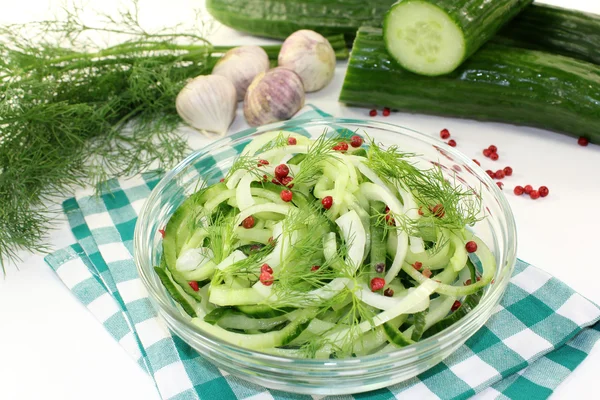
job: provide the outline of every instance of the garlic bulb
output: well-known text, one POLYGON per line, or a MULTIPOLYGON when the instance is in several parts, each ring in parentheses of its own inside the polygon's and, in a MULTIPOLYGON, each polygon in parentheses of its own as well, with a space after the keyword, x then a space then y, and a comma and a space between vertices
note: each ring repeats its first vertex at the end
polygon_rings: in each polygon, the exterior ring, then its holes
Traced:
POLYGON ((244 102, 244 114, 247 121, 250 126, 258 126, 278 121, 287 120, 300 110, 304 104, 305 94, 302 81, 296 73, 286 68, 278 67, 257 76, 248 88, 244 102))
POLYGON ((181 90, 176 99, 176 109, 181 118, 193 127, 203 132, 212 132, 224 135, 235 116, 237 104, 236 90, 234 86, 227 78, 216 75, 209 75, 207 76, 199 76, 192 80, 181 90))
POLYGON ((240 46, 227 51, 214 67, 212 74, 226 77, 233 83, 236 89, 238 102, 243 100, 248 87, 254 78, 259 74, 268 70, 270 66, 268 55, 260 46, 240 46))
POLYGON ((335 53, 331 45, 327 39, 318 33, 310 30, 299 30, 288 37, 284 42, 281 48, 278 58, 278 65, 295 71, 301 78, 306 92, 311 92, 319 90, 326 86, 332 79, 334 74, 336 63, 336 58, 335 53))

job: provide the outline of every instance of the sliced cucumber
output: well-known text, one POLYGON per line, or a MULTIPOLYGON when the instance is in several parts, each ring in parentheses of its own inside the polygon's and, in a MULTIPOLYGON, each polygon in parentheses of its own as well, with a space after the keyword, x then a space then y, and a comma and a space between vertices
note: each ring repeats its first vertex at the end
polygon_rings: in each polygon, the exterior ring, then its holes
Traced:
POLYGON ((360 356, 364 355, 371 354, 387 342, 387 336, 386 336, 382 326, 380 326, 371 331, 366 333, 355 339, 352 350, 356 356, 360 356))
POLYGON ((236 306, 236 309, 243 313, 252 318, 271 318, 279 316, 289 312, 293 310, 293 308, 287 308, 275 309, 268 305, 264 304, 258 305, 240 305, 236 306))
POLYGON ((427 329, 424 333, 422 337, 427 338, 436 334, 447 328, 455 323, 461 319, 474 309, 479 303, 483 295, 482 291, 466 296, 461 305, 458 309, 451 314, 444 318, 439 321, 427 329))
POLYGON ((298 154, 289 159, 287 163, 293 165, 297 165, 301 162, 306 158, 306 154, 298 154))
POLYGON ((385 276, 386 255, 387 251, 386 246, 385 230, 378 220, 379 216, 383 214, 385 210, 385 204, 377 201, 370 201, 370 208, 371 212, 370 219, 370 278, 385 276))
POLYGON ((171 296, 183 309, 188 315, 194 318, 197 317, 197 314, 194 306, 195 302, 193 298, 185 293, 181 287, 173 280, 168 270, 159 267, 155 267, 154 269, 159 278, 171 296))
POLYGON ((255 318, 251 318, 242 313, 231 310, 222 316, 217 323, 221 327, 227 329, 240 329, 240 327, 246 330, 270 330, 281 325, 282 324, 289 321, 287 315, 283 315, 270 318, 263 318, 259 319, 255 318))
POLYGON ((310 201, 308 197, 302 193, 294 190, 292 200, 293 204, 300 208, 308 206, 310 201))
POLYGON ((402 333, 399 328, 403 324, 406 319, 406 315, 402 315, 382 325, 383 331, 388 340, 393 346, 398 347, 404 347, 415 343, 414 341, 402 333))
POLYGON ((411 336, 411 340, 415 341, 419 341, 422 336, 425 329, 426 323, 426 317, 428 313, 428 309, 413 315, 413 330, 411 336))
POLYGON ((222 285, 218 286, 211 286, 209 301, 214 304, 220 306, 254 305, 262 302, 265 298, 264 296, 253 288, 247 288, 233 289, 222 285))
POLYGON ((365 149, 361 148, 358 149, 352 152, 352 155, 360 157, 367 157, 367 153, 365 149))
POLYGON ((229 312, 230 309, 226 307, 218 307, 213 310, 205 315, 203 319, 204 321, 213 325, 217 323, 225 314, 229 312))
POLYGON ((232 332, 206 322, 201 319, 197 318, 192 319, 192 322, 201 329, 211 334, 232 344, 253 350, 259 350, 274 347, 284 346, 289 343, 304 331, 309 324, 315 313, 311 310, 304 310, 299 312, 294 320, 281 330, 257 334, 245 334, 232 332))

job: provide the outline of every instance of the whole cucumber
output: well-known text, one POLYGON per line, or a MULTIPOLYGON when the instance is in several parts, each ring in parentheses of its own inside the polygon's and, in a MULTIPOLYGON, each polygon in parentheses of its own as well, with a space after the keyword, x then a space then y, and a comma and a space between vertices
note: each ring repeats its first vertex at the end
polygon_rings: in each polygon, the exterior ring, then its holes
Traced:
POLYGON ((387 107, 404 111, 488 121, 494 121, 535 127, 564 133, 575 137, 584 136, 594 143, 600 142, 600 66, 571 58, 527 49, 519 49, 491 43, 485 46, 451 74, 437 77, 426 77, 409 72, 398 65, 385 50, 381 28, 361 28, 354 45, 339 101, 352 105, 387 107))

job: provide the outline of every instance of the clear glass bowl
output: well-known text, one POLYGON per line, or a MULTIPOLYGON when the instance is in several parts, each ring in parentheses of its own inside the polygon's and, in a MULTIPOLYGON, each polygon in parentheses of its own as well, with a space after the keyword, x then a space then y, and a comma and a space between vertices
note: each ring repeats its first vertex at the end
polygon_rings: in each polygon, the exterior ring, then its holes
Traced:
POLYGON ((166 175, 155 188, 141 211, 136 226, 134 241, 134 255, 139 273, 159 313, 174 332, 206 358, 225 371, 269 388, 308 394, 349 394, 377 389, 409 379, 439 363, 456 350, 486 322, 503 295, 516 262, 516 230, 513 216, 506 198, 488 175, 469 158, 440 141, 415 131, 391 124, 372 121, 333 119, 296 120, 273 124, 256 129, 249 129, 222 139, 188 157, 166 175), (287 130, 299 132, 310 137, 319 137, 326 129, 331 132, 332 128, 367 134, 384 145, 398 145, 401 150, 418 154, 416 162, 426 169, 433 163, 440 165, 447 177, 462 186, 475 188, 481 195, 486 216, 472 228, 489 246, 495 257, 498 267, 493 285, 488 288, 478 306, 458 323, 431 337, 394 352, 356 358, 319 360, 309 359, 295 359, 270 355, 238 347, 198 330, 176 307, 152 269, 159 262, 161 254, 161 237, 158 231, 163 228, 179 205, 198 188, 199 179, 205 180, 210 184, 218 181, 231 166, 236 155, 251 140, 262 133, 274 130, 287 130))

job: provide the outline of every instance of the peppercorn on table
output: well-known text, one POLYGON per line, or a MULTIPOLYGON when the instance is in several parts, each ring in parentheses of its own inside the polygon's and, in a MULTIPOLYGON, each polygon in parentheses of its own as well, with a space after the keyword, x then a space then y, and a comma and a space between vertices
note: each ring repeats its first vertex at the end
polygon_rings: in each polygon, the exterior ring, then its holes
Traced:
MULTIPOLYGON (((386 117, 381 109, 372 117, 367 109, 345 107, 337 102, 345 70, 346 62, 338 62, 333 82, 325 90, 307 95, 307 101, 336 116, 365 119, 372 118, 405 126, 439 137, 441 130, 448 129, 458 149, 481 163, 482 167, 495 171, 511 166, 513 174, 502 179, 505 193, 514 211, 519 235, 519 256, 561 280, 594 302, 600 303, 600 294, 597 290, 600 273, 594 262, 593 252, 597 244, 595 229, 600 223, 600 216, 594 212, 596 203, 600 201, 600 184, 595 172, 600 166, 600 147, 592 145, 585 147, 578 146, 576 139, 540 130, 500 124, 486 123, 392 112, 386 117), (516 185, 549 188, 549 196, 535 200, 512 194, 516 185), (481 151, 491 145, 497 146, 497 161, 485 157, 481 151)), ((75 298, 45 263, 42 255, 24 255, 23 261, 16 265, 8 265, 8 278, 0 282, 0 377, 0 399, 39 399, 41 392, 46 399, 159 399, 152 381, 75 298)), ((600 366, 600 349, 596 345, 590 355, 557 389, 552 398, 595 398, 589 391, 596 387, 596 372, 600 366)), ((195 1, 173 0, 166 9, 159 1, 140 1, 142 19, 154 27, 191 17, 191 13, 183 12, 197 5, 195 1)), ((23 4, 17 3, 0 16, 0 22, 16 22, 42 18, 49 15, 48 7, 55 9, 57 2, 50 0, 37 0, 23 4)), ((225 27, 218 27, 212 38, 215 43, 232 44, 269 43, 264 40, 241 35, 225 27)), ((73 239, 67 220, 61 220, 46 242, 53 250, 72 244, 73 239)), ((584 0, 573 1, 555 0, 552 4, 600 13, 600 5, 584 0)), ((209 141, 190 130, 185 130, 192 147, 199 148, 209 141)), ((236 132, 247 127, 238 108, 237 117, 228 132, 236 132)), ((119 1, 93 2, 92 8, 111 10, 119 1)))

